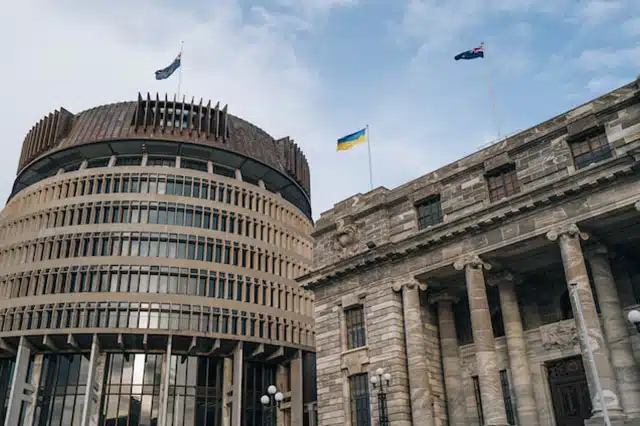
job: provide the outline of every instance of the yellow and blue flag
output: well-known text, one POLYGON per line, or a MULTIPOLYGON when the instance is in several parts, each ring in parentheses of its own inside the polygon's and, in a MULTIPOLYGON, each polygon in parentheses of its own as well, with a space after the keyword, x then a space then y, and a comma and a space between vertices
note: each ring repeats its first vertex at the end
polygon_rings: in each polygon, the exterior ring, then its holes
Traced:
POLYGON ((345 136, 337 140, 337 150, 340 151, 348 150, 349 149, 356 145, 367 142, 367 127, 360 130, 351 134, 345 136))

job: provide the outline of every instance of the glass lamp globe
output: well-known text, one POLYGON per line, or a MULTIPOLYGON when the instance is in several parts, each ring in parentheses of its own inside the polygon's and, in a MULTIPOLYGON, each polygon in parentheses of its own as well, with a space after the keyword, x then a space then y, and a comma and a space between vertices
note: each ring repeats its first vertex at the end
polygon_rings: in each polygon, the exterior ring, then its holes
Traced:
POLYGON ((274 397, 277 402, 282 402, 284 398, 284 396, 282 392, 277 392, 274 397))
POLYGON ((270 395, 272 395, 276 394, 277 390, 276 386, 272 385, 270 385, 267 390, 270 395))
POLYGON ((383 376, 384 380, 388 382, 389 380, 390 382, 391 377, 390 373, 385 373, 383 376))
POLYGON ((628 319, 631 323, 635 324, 639 324, 640 322, 640 311, 636 310, 630 310, 628 314, 628 319))
POLYGON ((268 396, 267 395, 263 395, 260 400, 260 402, 264 405, 268 405, 270 400, 268 396))
POLYGON ((382 376, 384 374, 384 370, 383 368, 379 368, 376 370, 376 374, 379 376, 382 376))
POLYGON ((370 382, 375 385, 376 384, 378 383, 378 378, 377 376, 373 376, 370 378, 370 382))

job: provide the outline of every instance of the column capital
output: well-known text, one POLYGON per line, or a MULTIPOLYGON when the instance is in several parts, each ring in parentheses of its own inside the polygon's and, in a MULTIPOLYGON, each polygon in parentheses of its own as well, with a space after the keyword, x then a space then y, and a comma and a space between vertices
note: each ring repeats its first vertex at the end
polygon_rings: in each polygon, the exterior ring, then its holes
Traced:
POLYGON ((401 292, 404 288, 411 289, 409 290, 416 288, 420 291, 424 291, 427 289, 427 285, 416 280, 412 279, 413 280, 398 280, 393 283, 392 288, 394 292, 401 292))
POLYGON ((453 294, 451 290, 442 290, 429 296, 428 301, 431 304, 437 304, 441 302, 447 302, 456 303, 459 301, 459 297, 453 294))
POLYGON ((576 224, 572 223, 555 227, 546 234, 547 239, 551 241, 556 241, 560 236, 565 235, 572 237, 577 237, 583 240, 588 240, 588 234, 581 231, 576 224))
POLYGON ((477 255, 468 255, 461 257, 455 261, 454 266, 455 270, 464 270, 467 266, 476 269, 480 269, 489 270, 493 267, 489 263, 485 262, 477 255))
POLYGON ((520 283, 523 281, 523 277, 518 274, 508 270, 504 270, 499 272, 493 273, 486 277, 486 282, 488 286, 498 286, 503 282, 507 282, 512 283, 515 285, 520 283))

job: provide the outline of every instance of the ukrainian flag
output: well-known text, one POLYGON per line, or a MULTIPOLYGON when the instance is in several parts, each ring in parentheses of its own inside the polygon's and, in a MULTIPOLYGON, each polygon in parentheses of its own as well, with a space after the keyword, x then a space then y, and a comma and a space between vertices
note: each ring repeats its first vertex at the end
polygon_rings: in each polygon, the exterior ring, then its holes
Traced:
POLYGON ((342 151, 347 150, 358 144, 367 142, 367 130, 368 129, 364 128, 356 132, 345 136, 337 140, 337 151, 342 151))

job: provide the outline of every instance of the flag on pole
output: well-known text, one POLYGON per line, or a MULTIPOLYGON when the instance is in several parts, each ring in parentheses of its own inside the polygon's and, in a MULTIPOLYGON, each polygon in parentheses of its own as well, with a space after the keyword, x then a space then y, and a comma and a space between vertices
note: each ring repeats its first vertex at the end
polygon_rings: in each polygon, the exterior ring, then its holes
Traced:
POLYGON ((455 61, 463 59, 464 60, 468 60, 478 58, 484 58, 484 43, 481 43, 480 46, 463 52, 454 57, 455 61))
POLYGON ((356 145, 367 142, 367 127, 360 130, 351 134, 345 136, 337 140, 337 151, 342 151, 347 150, 351 148, 356 145))
POLYGON ((155 76, 156 80, 163 80, 168 78, 180 67, 181 63, 181 52, 174 60, 170 65, 162 69, 155 71, 155 76))

